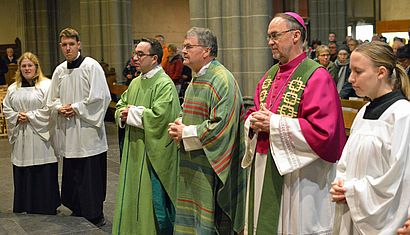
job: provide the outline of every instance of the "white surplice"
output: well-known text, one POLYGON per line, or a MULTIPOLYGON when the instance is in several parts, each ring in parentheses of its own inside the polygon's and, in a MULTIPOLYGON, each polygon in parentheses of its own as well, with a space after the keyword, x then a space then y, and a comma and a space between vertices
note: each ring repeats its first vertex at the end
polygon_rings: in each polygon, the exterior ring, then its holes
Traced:
POLYGON ((103 70, 99 63, 90 57, 86 57, 78 68, 70 69, 67 68, 67 61, 60 64, 55 70, 52 77, 52 83, 47 101, 47 106, 52 110, 56 112, 62 105, 71 104, 75 112, 75 117, 66 118, 62 115, 56 115, 56 117, 58 144, 56 148, 61 155, 67 158, 82 158, 96 155, 104 152, 108 150, 104 121, 106 111, 111 100, 110 93, 103 70))
POLYGON ((359 111, 353 124, 349 138, 337 167, 336 179, 343 179, 346 190, 345 196, 348 204, 337 204, 336 211, 334 234, 396 234, 396 230, 403 225, 407 217, 410 201, 410 103, 405 100, 399 100, 392 105, 376 120, 362 119, 366 106, 359 111))
MULTIPOLYGON (((335 175, 335 164, 324 161, 312 150, 303 135, 298 119, 284 117, 273 113, 270 120, 270 134, 269 138, 271 155, 279 172, 283 177, 283 183, 279 221, 278 228, 278 234, 331 234, 333 221, 334 209, 329 196, 330 183, 335 175)), ((255 163, 255 186, 254 205, 248 205, 249 194, 247 197, 246 215, 248 215, 248 210, 254 209, 254 220, 253 225, 257 226, 263 182, 265 175, 266 162, 267 154, 255 153, 257 135, 256 133, 252 139, 248 138, 250 127, 250 115, 245 123, 245 139, 246 152, 241 166, 245 168, 255 163)), ((252 229, 256 231, 256 226, 252 229)), ((244 232, 247 233, 247 227, 244 232)))
POLYGON ((8 89, 7 94, 3 102, 4 112, 8 126, 8 133, 9 141, 12 146, 11 158, 13 165, 21 167, 45 164, 50 163, 57 162, 57 158, 52 147, 50 139, 50 135, 49 114, 46 105, 46 100, 47 92, 52 80, 46 79, 39 82, 36 87, 18 87, 14 82, 8 89), (17 123, 19 112, 26 112, 28 120, 26 123, 17 123))

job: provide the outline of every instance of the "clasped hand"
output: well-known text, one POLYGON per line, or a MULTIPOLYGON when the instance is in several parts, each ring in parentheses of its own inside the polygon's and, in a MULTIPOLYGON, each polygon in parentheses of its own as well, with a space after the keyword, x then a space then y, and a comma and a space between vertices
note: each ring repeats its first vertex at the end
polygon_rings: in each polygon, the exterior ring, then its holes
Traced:
POLYGON ((168 133, 173 140, 177 143, 178 143, 181 141, 182 137, 182 133, 185 126, 181 121, 180 118, 173 123, 169 123, 168 127, 168 133))
POLYGON ((332 202, 341 203, 346 203, 346 201, 345 194, 346 190, 344 187, 344 183, 343 179, 337 179, 336 181, 332 183, 332 187, 331 187, 330 191, 332 202))
POLYGON ((74 110, 71 105, 72 104, 67 104, 63 106, 58 110, 60 114, 62 114, 64 117, 69 118, 75 116, 75 114, 74 110))
POLYGON ((251 114, 250 121, 250 127, 256 132, 264 132, 269 133, 270 131, 270 119, 272 115, 272 112, 271 112, 263 105, 260 110, 255 112, 251 114))
POLYGON ((24 123, 28 122, 27 113, 25 112, 19 112, 18 117, 18 123, 24 123))
POLYGON ((129 111, 129 109, 131 106, 132 105, 128 105, 127 108, 126 108, 120 112, 120 117, 121 121, 123 124, 126 123, 129 111))

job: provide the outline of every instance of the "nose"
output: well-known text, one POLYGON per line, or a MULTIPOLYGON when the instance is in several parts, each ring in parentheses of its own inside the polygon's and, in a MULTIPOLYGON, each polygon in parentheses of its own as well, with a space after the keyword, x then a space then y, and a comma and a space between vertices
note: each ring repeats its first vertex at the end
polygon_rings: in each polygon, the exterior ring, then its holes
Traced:
POLYGON ((354 77, 353 73, 351 73, 348 79, 349 82, 353 84, 355 80, 354 77))

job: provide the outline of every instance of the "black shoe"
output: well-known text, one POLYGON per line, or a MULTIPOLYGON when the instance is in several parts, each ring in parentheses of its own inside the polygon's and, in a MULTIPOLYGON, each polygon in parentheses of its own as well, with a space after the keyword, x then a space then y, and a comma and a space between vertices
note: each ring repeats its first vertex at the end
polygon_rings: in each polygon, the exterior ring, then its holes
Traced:
POLYGON ((100 227, 104 226, 106 223, 104 216, 100 217, 99 217, 95 219, 89 220, 89 221, 95 225, 95 226, 100 227))

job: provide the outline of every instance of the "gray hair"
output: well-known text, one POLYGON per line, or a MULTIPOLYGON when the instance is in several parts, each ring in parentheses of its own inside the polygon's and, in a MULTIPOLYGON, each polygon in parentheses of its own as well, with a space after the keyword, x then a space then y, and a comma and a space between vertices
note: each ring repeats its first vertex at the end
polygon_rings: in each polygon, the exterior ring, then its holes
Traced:
POLYGON ((197 27, 191 27, 186 34, 186 38, 189 37, 196 37, 198 40, 198 44, 202 45, 211 49, 210 54, 211 56, 216 57, 217 57, 218 50, 217 39, 210 29, 197 27))

